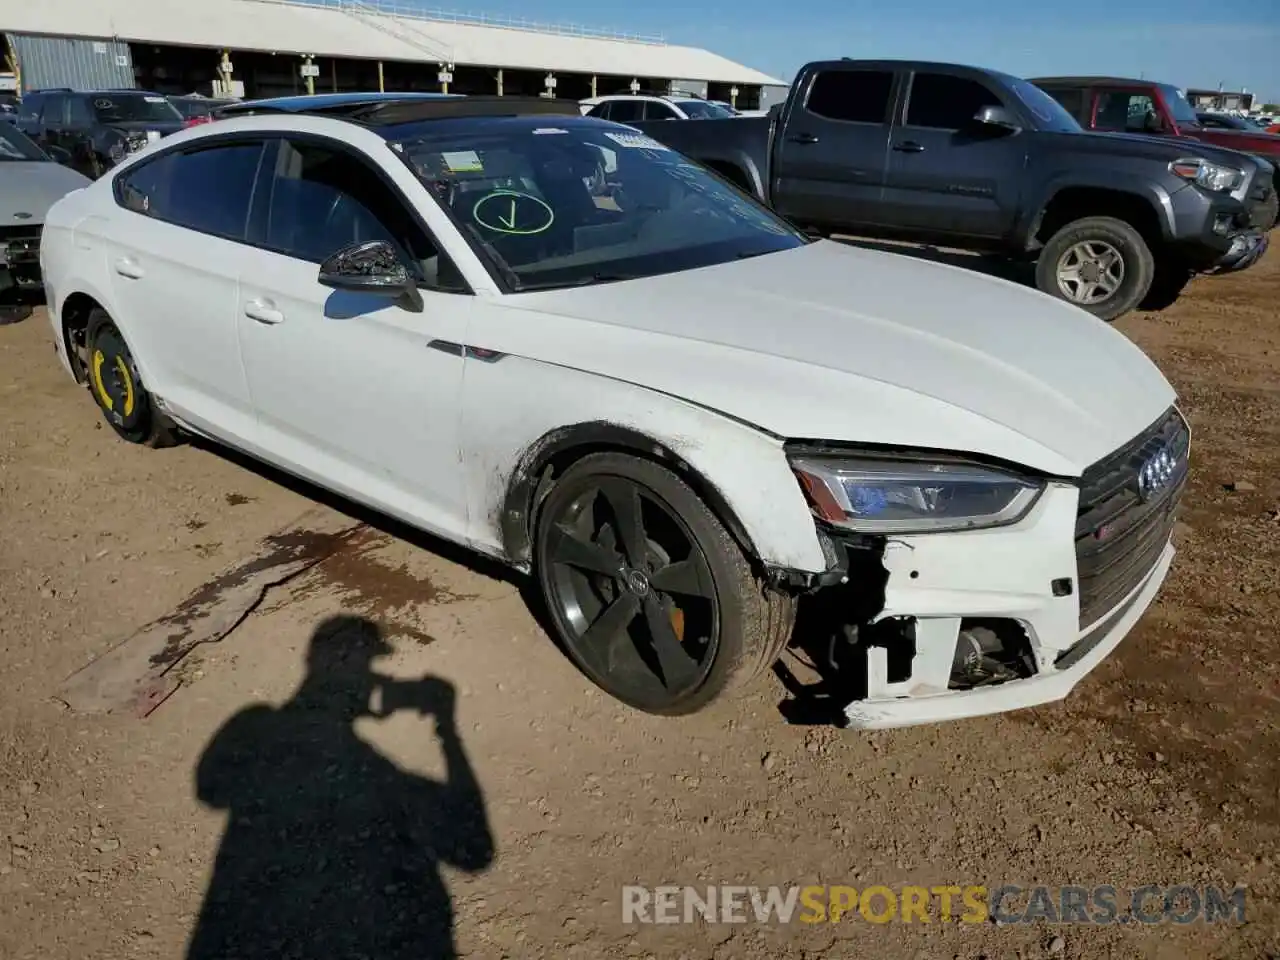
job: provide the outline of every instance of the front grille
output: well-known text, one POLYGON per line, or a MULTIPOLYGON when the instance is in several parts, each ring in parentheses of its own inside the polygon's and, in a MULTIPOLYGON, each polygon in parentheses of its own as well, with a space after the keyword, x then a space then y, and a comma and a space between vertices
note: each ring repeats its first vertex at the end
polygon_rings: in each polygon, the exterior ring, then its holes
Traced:
POLYGON ((1082 476, 1075 535, 1080 607, 1079 622, 1081 631, 1088 628, 1110 611, 1141 583, 1158 561, 1172 533, 1176 512, 1188 475, 1189 429, 1178 411, 1171 410, 1127 445, 1088 468, 1082 476), (1165 485, 1144 499, 1139 487, 1139 475, 1144 465, 1163 450, 1170 454, 1176 467, 1165 485))

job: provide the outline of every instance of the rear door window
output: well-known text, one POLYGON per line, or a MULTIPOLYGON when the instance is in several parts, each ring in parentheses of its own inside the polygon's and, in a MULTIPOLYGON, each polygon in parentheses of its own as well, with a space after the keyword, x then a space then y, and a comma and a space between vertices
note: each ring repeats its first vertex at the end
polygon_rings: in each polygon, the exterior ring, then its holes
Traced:
POLYGON ((887 122, 893 86, 894 74, 890 71, 850 70, 823 70, 816 75, 810 87, 805 106, 809 112, 823 118, 846 122, 883 124, 887 122))
POLYGON ((644 102, 637 100, 616 100, 611 102, 611 110, 608 118, 613 122, 624 123, 640 122, 644 117, 644 102))
POLYGON ((245 241, 249 214, 264 147, 263 141, 217 144, 185 152, 169 153, 127 171, 116 180, 117 200, 125 209, 197 231, 237 241, 245 241))
POLYGON ((1159 115, 1156 105, 1151 95, 1131 91, 1101 90, 1098 93, 1095 114, 1095 127, 1099 130, 1143 133, 1149 129, 1150 118, 1159 115))
POLYGON ((679 119, 677 113, 669 104, 659 101, 645 101, 643 117, 646 120, 668 120, 679 119))

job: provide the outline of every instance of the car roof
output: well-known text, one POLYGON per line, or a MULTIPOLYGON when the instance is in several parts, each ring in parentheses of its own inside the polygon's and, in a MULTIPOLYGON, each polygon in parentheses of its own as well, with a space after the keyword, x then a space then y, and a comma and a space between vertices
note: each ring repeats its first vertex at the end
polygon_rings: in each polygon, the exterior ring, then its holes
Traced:
POLYGON ((352 93, 287 97, 235 103, 217 109, 214 116, 221 118, 268 114, 285 114, 325 116, 374 127, 434 119, 473 117, 504 117, 542 115, 579 116, 581 111, 577 101, 521 96, 471 96, 431 93, 352 93))
POLYGON ((1165 85, 1156 81, 1141 79, 1126 78, 1103 76, 1058 76, 1052 77, 1031 78, 1030 82, 1037 84, 1045 83, 1058 84, 1066 84, 1078 86, 1127 85, 1132 86, 1154 86, 1165 85))

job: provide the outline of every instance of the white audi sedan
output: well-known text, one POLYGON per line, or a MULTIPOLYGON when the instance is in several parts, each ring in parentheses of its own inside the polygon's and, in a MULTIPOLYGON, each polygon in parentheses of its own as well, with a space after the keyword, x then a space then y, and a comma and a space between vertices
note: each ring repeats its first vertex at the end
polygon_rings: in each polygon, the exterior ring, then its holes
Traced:
POLYGON ((1152 601, 1174 557, 1170 534, 1187 471, 1189 432, 1167 380, 1129 340, 1080 310, 1036 292, 970 272, 808 238, 721 179, 631 128, 580 115, 577 105, 537 99, 350 94, 257 102, 149 147, 51 209, 40 250, 59 356, 125 441, 156 444, 184 431, 216 440, 423 529, 534 574, 563 648, 589 678, 616 698, 650 713, 688 714, 743 686, 793 641, 811 651, 836 691, 833 717, 853 726, 888 727, 989 713, 1059 699, 1119 643, 1152 601))

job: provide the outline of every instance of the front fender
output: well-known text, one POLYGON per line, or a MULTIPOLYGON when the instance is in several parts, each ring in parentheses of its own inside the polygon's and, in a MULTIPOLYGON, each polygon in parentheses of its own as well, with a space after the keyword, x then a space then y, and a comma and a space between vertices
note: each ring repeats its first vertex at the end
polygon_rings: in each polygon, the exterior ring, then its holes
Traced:
POLYGON ((721 414, 654 391, 601 376, 517 356, 505 356, 495 361, 467 359, 461 427, 463 471, 468 492, 468 538, 475 549, 502 557, 521 569, 530 568, 529 509, 544 463, 563 452, 620 449, 673 465, 677 472, 699 478, 702 496, 750 552, 764 565, 821 574, 827 566, 812 515, 786 459, 781 440, 721 414))
POLYGON ((1061 171, 1038 185, 1030 194, 1019 220, 1017 234, 1020 241, 1029 242, 1034 236, 1042 215, 1057 194, 1066 189, 1079 188, 1093 188, 1129 194, 1146 202, 1156 215, 1162 237, 1167 240, 1173 238, 1177 232, 1172 194, 1161 184, 1146 176, 1132 174, 1120 169, 1091 169, 1083 168, 1061 171))

